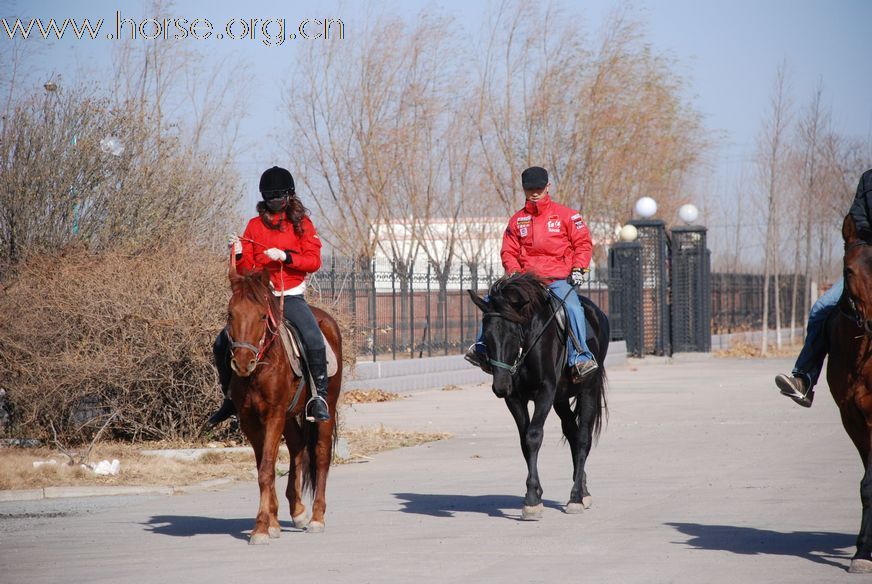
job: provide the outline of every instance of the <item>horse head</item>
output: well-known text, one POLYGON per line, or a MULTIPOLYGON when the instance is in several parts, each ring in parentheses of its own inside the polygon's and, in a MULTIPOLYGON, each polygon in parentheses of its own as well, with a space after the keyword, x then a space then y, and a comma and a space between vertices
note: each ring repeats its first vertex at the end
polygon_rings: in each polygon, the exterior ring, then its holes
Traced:
POLYGON ((858 327, 864 330, 865 334, 872 336, 872 246, 858 236, 854 220, 849 213, 844 220, 842 230, 845 248, 844 261, 844 272, 845 296, 854 314, 858 327))
POLYGON ((275 299, 269 287, 269 274, 265 271, 240 276, 233 268, 230 274, 232 293, 228 307, 225 331, 231 343, 231 367, 238 376, 247 377, 252 374, 274 339, 278 331, 279 317, 275 299))
POLYGON ((483 328, 482 333, 489 363, 493 366, 493 379, 492 390, 497 397, 504 398, 511 395, 514 386, 513 379, 525 359, 525 340, 530 330, 531 322, 537 310, 545 304, 544 284, 532 274, 514 275, 502 277, 493 284, 486 298, 479 297, 471 290, 467 291, 475 304, 483 313, 483 328))

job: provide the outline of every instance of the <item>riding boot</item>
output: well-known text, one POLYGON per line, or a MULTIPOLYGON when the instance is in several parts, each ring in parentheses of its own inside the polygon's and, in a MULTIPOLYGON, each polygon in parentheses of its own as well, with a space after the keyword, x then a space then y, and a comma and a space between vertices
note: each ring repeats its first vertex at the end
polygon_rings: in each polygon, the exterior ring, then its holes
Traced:
POLYGON ((316 350, 307 351, 307 358, 310 371, 317 395, 312 397, 306 404, 306 417, 307 421, 325 422, 331 419, 327 402, 328 392, 328 384, 329 380, 327 374, 326 352, 325 348, 316 350))
POLYGON ((793 376, 788 376, 780 373, 775 379, 777 385, 781 394, 791 398, 798 404, 803 407, 809 408, 812 404, 814 396, 814 392, 808 379, 805 375, 800 374, 793 376))
POLYGON ((477 342, 469 347, 464 356, 464 359, 471 364, 481 369, 484 373, 492 375, 493 374, 493 370, 483 350, 479 350, 484 346, 477 342))
POLYGON ((222 332, 213 349, 213 354, 220 384, 224 398, 219 410, 214 413, 206 422, 206 429, 210 429, 236 414, 236 408, 229 395, 229 387, 232 371, 229 362, 230 355, 224 342, 224 333, 222 332))

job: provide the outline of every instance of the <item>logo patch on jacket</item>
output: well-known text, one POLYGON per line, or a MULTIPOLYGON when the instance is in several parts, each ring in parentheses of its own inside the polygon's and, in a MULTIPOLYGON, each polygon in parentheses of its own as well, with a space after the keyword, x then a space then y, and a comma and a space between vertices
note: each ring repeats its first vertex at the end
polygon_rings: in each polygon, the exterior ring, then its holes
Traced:
POLYGON ((547 229, 549 233, 560 233, 561 229, 561 222, 559 216, 553 215, 549 217, 547 224, 547 229))
POLYGON ((572 215, 571 220, 574 222, 576 229, 580 230, 580 229, 584 228, 585 225, 583 220, 580 214, 576 213, 576 214, 572 215))
POLYGON ((524 217, 519 217, 517 220, 517 225, 519 232, 519 237, 527 237, 532 220, 532 219, 529 215, 524 217))

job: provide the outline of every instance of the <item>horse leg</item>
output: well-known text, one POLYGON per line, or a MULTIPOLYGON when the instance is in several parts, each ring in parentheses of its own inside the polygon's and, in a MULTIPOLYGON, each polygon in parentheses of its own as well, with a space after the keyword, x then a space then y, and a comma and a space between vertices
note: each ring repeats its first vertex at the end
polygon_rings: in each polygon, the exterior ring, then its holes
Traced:
POLYGON ((582 464, 581 469, 582 480, 579 482, 580 452, 580 443, 579 428, 574 414, 568 400, 554 403, 554 408, 561 420, 562 431, 570 447, 573 465, 573 487, 566 508, 566 513, 580 513, 590 506, 590 494, 586 492, 586 480, 582 464))
POLYGON ((858 451, 864 465, 864 475, 860 485, 860 491, 862 508, 861 525, 856 544, 857 550, 852 560, 849 572, 856 573, 867 573, 872 572, 872 461, 870 457, 872 441, 870 434, 870 429, 862 412, 852 404, 845 404, 840 409, 843 425, 858 451))
POLYGON ((275 490, 275 467, 278 449, 283 428, 284 416, 272 416, 264 421, 262 449, 258 462, 258 482, 260 490, 260 501, 254 529, 251 534, 249 543, 253 545, 266 544, 270 538, 280 537, 280 526, 277 519, 278 502, 275 490))
POLYGON ((527 463, 528 473, 526 482, 527 490, 522 511, 522 520, 537 520, 541 518, 543 507, 541 498, 542 490, 538 474, 538 453, 542 443, 544 422, 550 409, 550 404, 544 404, 542 398, 534 403, 534 412, 532 418, 530 418, 525 401, 507 397, 506 402, 518 426, 522 449, 527 463))
POLYGON ((312 506, 312 517, 307 528, 307 533, 319 533, 324 531, 325 527, 324 517, 326 510, 326 484, 332 456, 334 426, 336 421, 335 409, 331 414, 331 420, 315 424, 314 431, 318 431, 318 437, 315 446, 315 452, 310 454, 316 456, 315 485, 315 491, 312 506))
POLYGON ((307 510, 302 500, 302 485, 303 457, 305 450, 305 444, 299 424, 294 417, 286 421, 284 436, 290 453, 290 464, 288 482, 286 490, 286 498, 288 499, 294 526, 300 529, 305 528, 307 523, 307 510))

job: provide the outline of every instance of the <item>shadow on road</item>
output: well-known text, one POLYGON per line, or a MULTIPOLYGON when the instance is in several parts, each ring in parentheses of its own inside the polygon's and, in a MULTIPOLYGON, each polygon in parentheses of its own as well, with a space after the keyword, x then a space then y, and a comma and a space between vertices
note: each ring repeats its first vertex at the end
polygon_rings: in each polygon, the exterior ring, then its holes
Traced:
MULTIPOLYGON (((160 515, 152 517, 142 525, 149 531, 157 534, 178 537, 191 537, 199 535, 226 535, 243 540, 248 540, 250 532, 254 525, 254 518, 240 518, 234 519, 194 516, 160 515)), ((292 531, 303 531, 294 527, 291 521, 279 522, 283 532, 292 531)))
MULTIPOLYGON (((501 517, 518 521, 523 503, 523 497, 519 496, 499 495, 483 495, 475 496, 447 494, 393 493, 395 497, 401 500, 401 512, 442 517, 452 517, 457 513, 481 513, 493 517, 501 517)), ((545 507, 563 511, 563 505, 555 501, 542 500, 545 507)))
POLYGON ((686 544, 696 549, 728 551, 737 554, 757 555, 764 554, 800 557, 820 564, 847 569, 846 561, 852 556, 856 536, 842 533, 824 532, 797 532, 783 533, 775 531, 754 528, 723 525, 707 525, 692 523, 665 523, 691 538, 687 541, 674 543, 686 544))

